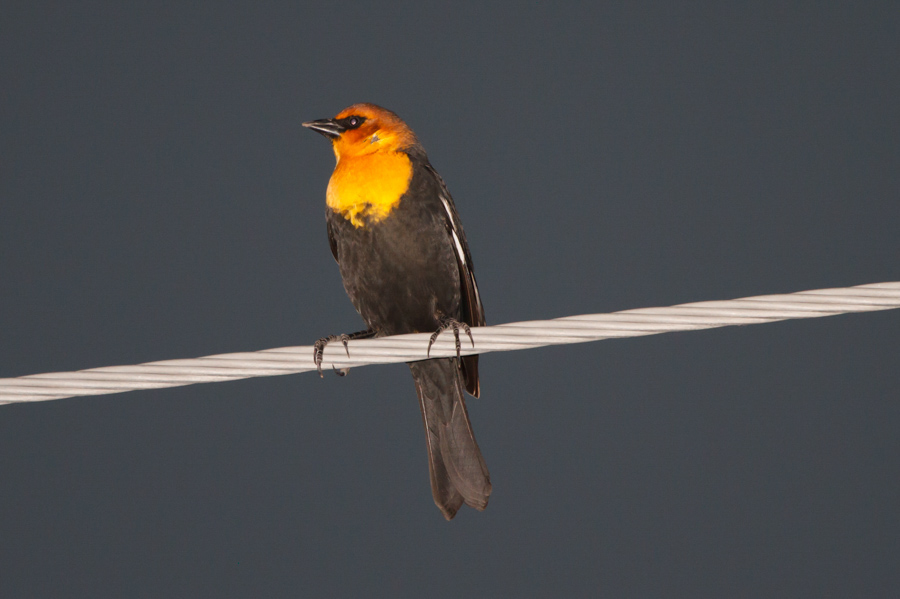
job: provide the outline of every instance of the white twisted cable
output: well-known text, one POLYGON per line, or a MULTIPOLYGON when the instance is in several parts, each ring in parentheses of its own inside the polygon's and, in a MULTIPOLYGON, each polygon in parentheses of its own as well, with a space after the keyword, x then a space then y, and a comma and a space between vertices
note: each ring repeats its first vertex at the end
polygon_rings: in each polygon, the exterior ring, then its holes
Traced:
MULTIPOLYGON (((758 296, 732 300, 699 302, 666 307, 636 309, 606 314, 594 314, 473 328, 474 350, 465 334, 460 335, 463 354, 483 353, 647 335, 676 331, 706 329, 732 325, 756 324, 789 319, 821 317, 853 312, 862 312, 900 308, 900 282, 884 282, 845 288, 814 290, 789 294, 758 296)), ((160 361, 128 366, 111 366, 71 372, 47 373, 0 380, 0 403, 32 402, 78 396, 108 394, 132 390, 161 388, 256 377, 291 374, 315 370, 312 345, 216 355, 197 358, 160 361)), ((420 360, 425 359, 430 333, 420 333, 349 342, 349 359, 340 342, 330 343, 325 350, 323 366, 339 368, 420 360)), ((453 334, 443 333, 431 349, 430 357, 448 357, 456 354, 453 334)))

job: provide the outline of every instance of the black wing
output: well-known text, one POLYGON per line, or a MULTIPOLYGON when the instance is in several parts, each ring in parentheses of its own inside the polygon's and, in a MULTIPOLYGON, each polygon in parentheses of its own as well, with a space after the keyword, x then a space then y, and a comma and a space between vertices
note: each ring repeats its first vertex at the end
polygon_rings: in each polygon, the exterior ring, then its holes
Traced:
POLYGON ((332 220, 329 215, 326 215, 326 222, 328 238, 330 246, 331 251, 336 262, 340 263, 338 255, 337 243, 335 238, 332 224, 332 220))
MULTIPOLYGON (((471 326, 485 326, 485 320, 484 311, 474 273, 474 268, 464 232, 452 198, 444 182, 440 176, 430 164, 426 162, 425 167, 435 178, 439 185, 439 196, 444 209, 443 214, 447 230, 450 235, 460 274, 461 304, 461 314, 462 320, 471 326)), ((478 355, 462 358, 461 367, 465 375, 466 389, 473 396, 478 397, 480 392, 478 372, 478 355)))

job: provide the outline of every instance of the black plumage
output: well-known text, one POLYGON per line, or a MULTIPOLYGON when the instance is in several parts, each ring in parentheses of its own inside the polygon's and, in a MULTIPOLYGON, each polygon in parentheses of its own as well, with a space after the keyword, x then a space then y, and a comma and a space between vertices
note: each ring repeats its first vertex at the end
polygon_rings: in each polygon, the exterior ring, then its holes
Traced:
MULTIPOLYGON (((397 149, 407 155, 412 166, 408 187, 386 218, 364 219, 361 226, 330 207, 326 208, 327 230, 332 252, 338 263, 346 291, 373 336, 435 331, 454 321, 472 326, 484 326, 484 314, 475 279, 471 256, 453 201, 443 181, 430 164, 424 150, 410 131, 412 143, 397 149)), ((488 470, 473 434, 464 399, 464 390, 477 397, 479 393, 478 355, 459 358, 432 359, 409 364, 415 383, 426 432, 432 491, 436 503, 447 519, 452 518, 463 503, 480 510, 486 507, 491 490, 488 470)), ((377 113, 361 114, 369 126, 379 123, 377 113)), ((331 138, 334 120, 317 121, 331 138)), ((357 113, 350 108, 339 115, 345 121, 357 113)))

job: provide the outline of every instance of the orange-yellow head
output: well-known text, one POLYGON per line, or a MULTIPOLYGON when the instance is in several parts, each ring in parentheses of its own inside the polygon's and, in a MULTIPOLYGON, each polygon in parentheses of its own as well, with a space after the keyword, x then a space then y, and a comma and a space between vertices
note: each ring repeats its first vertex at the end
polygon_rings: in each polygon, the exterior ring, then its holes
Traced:
POLYGON ((400 152, 418 144, 416 136, 403 120, 391 111, 370 103, 359 103, 340 111, 334 118, 305 122, 303 126, 318 132, 331 140, 338 162, 343 158, 361 156, 378 152, 400 152))
POLYGON ((337 164, 330 180, 326 194, 326 204, 358 228, 383 220, 397 207, 412 178, 413 166, 409 152, 413 150, 424 155, 412 130, 393 112, 372 104, 363 103, 350 106, 333 118, 306 122, 302 125, 331 139, 337 160, 337 164))

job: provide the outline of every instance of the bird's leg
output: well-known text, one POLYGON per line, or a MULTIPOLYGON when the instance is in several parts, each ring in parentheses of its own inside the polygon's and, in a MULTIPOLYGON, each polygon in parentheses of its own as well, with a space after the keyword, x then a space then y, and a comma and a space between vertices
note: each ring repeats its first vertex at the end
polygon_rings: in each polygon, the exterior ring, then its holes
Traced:
MULTIPOLYGON (((371 338, 376 335, 376 331, 369 329, 349 334, 332 335, 318 339, 314 344, 314 360, 320 377, 324 377, 321 365, 322 363, 324 350, 327 344, 331 342, 341 340, 348 358, 350 357, 349 353, 348 342, 351 340, 371 338)), ((345 376, 349 370, 345 368, 340 370, 334 369, 339 376, 345 376)))
POLYGON ((470 327, 467 323, 459 321, 451 317, 440 317, 440 327, 431 335, 426 356, 430 358, 430 352, 431 348, 441 333, 448 330, 452 330, 454 335, 457 358, 459 360, 461 351, 460 332, 461 328, 468 336, 474 349, 474 341, 470 327))

